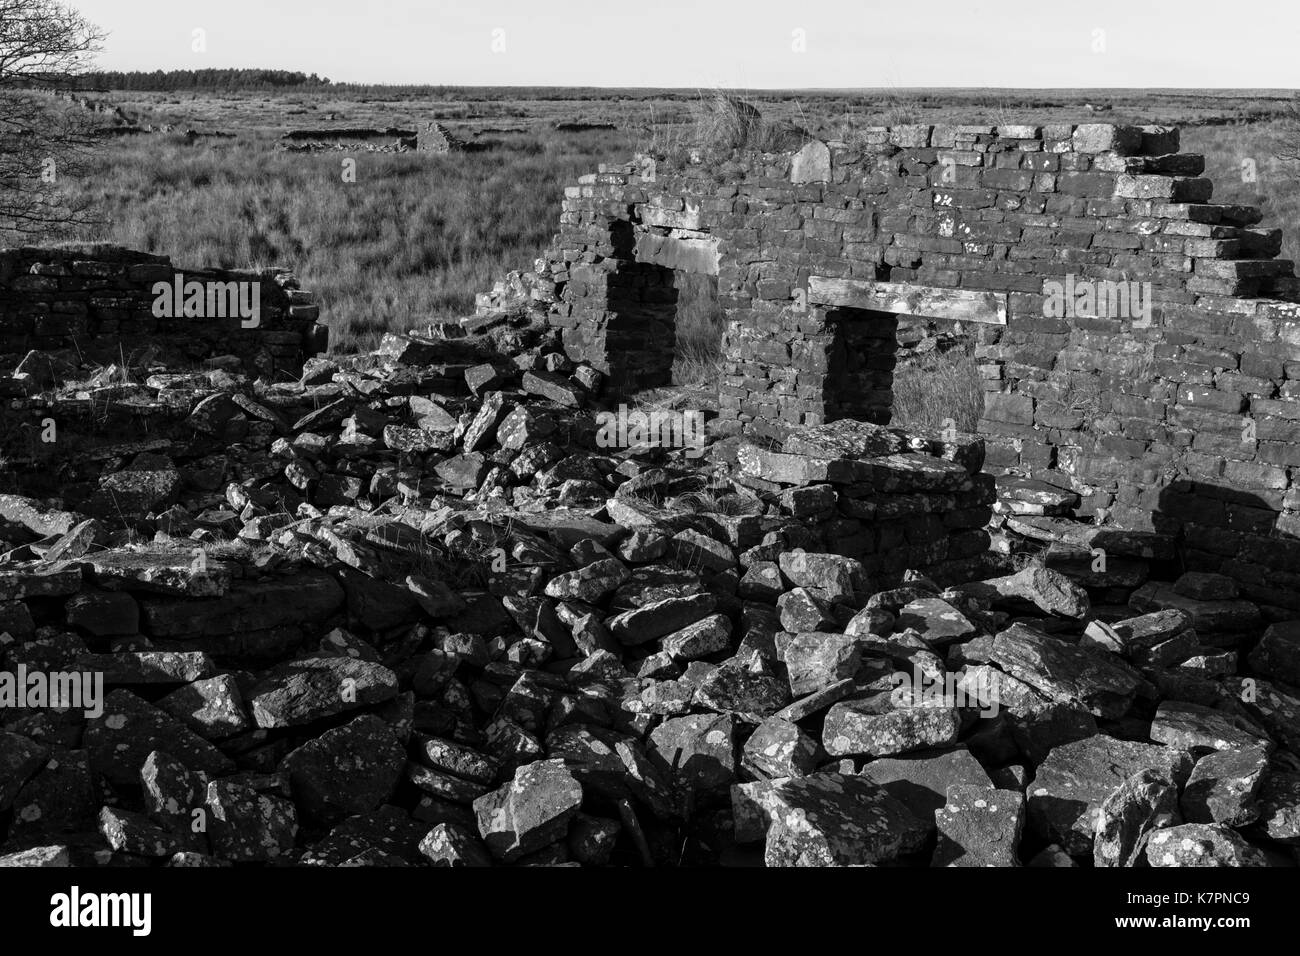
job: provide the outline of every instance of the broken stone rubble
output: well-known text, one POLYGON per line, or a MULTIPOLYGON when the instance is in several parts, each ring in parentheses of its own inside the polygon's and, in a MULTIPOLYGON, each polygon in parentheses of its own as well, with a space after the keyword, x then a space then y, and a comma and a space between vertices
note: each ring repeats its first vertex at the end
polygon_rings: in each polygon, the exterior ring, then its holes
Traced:
MULTIPOLYGON (((713 433, 699 461, 678 450, 600 448, 595 441, 599 376, 565 358, 551 332, 525 317, 488 315, 414 336, 389 336, 372 355, 312 359, 297 382, 250 380, 228 365, 182 377, 155 372, 91 397, 113 418, 151 420, 149 441, 105 441, 84 416, 79 386, 26 399, 41 414, 66 408, 65 446, 47 466, 66 478, 54 500, 30 483, 0 497, 0 666, 104 674, 105 712, 89 719, 76 708, 0 709, 0 865, 661 865, 761 862, 771 865, 1287 865, 1296 863, 1300 716, 1295 630, 1263 619, 1228 582, 1203 574, 1165 583, 1121 566, 1112 576, 1060 554, 1019 570, 980 543, 996 494, 1010 502, 998 520, 1070 542, 1052 518, 1069 500, 1057 488, 990 480, 977 439, 944 442, 853 421, 804 430, 780 448, 713 433), (948 700, 896 693, 920 676, 964 694, 948 700)), ((1153 562, 1160 544, 1137 541, 1130 560, 1153 562)))

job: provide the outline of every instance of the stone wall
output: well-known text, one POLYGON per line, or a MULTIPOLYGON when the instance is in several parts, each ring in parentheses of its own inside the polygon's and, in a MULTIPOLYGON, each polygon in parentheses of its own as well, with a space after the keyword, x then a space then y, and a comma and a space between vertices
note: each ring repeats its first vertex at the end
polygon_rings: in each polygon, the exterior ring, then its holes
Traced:
POLYGON ((988 439, 988 468, 1045 479, 1081 494, 1080 517, 1175 535, 1187 568, 1228 572, 1265 603, 1299 608, 1300 513, 1300 300, 1292 263, 1279 258, 1281 231, 1256 227, 1262 216, 1252 207, 1213 204, 1202 157, 1180 153, 1174 128, 1094 126, 916 126, 860 129, 853 144, 811 142, 796 154, 736 153, 727 161, 638 162, 602 167, 567 191, 558 235, 548 258, 560 292, 554 311, 569 353, 609 373, 614 392, 666 383, 671 365, 674 275, 683 271, 716 273, 727 320, 720 414, 752 434, 774 436, 842 417, 888 422, 900 316, 957 320, 974 339, 987 399, 979 431, 988 439), (1133 282, 1151 309, 1052 308, 1048 297, 1060 287, 1133 282))
POLYGON ((59 247, 0 249, 0 356, 11 368, 31 350, 75 353, 80 364, 89 359, 109 364, 152 349, 163 359, 194 363, 213 356, 236 355, 251 371, 269 375, 280 373, 296 375, 306 357, 324 350, 328 338, 325 327, 317 323, 320 311, 292 274, 279 270, 252 272, 181 269, 168 258, 104 245, 59 247), (260 283, 260 311, 257 327, 246 327, 239 317, 156 318, 154 283, 173 282, 179 273, 185 280, 206 283, 253 282, 260 283))

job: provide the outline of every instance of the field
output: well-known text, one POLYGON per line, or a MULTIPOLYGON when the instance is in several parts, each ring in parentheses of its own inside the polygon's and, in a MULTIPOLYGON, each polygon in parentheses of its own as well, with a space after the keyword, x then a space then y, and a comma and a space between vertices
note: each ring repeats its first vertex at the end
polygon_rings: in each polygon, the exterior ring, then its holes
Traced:
MULTIPOLYGON (((368 348, 386 331, 408 329, 473 311, 474 297, 510 269, 526 268, 546 246, 555 228, 563 187, 602 162, 620 162, 650 144, 685 140, 707 93, 667 91, 367 90, 308 93, 92 94, 118 107, 134 122, 171 130, 107 140, 90 174, 76 185, 100 208, 102 222, 83 236, 170 255, 180 266, 292 267, 322 304, 337 349, 368 348), (437 119, 480 150, 444 155, 357 153, 356 182, 344 182, 341 153, 285 153, 275 142, 288 127, 406 126, 437 119), (568 132, 555 129, 560 122, 609 123, 618 128, 568 132)), ((1152 122, 1183 126, 1182 151, 1205 154, 1218 201, 1259 205, 1267 225, 1285 229, 1284 258, 1300 259, 1300 184, 1275 156, 1290 95, 1280 91, 894 91, 754 93, 747 96, 767 117, 793 123, 828 139, 849 135, 854 125, 920 122, 1152 122)), ((682 378, 707 382, 716 353, 719 317, 696 296, 683 297, 692 303, 679 325, 682 378)), ((975 413, 958 396, 940 409, 929 407, 918 377, 949 376, 954 396, 970 395, 961 367, 899 371, 899 414, 913 422, 954 416, 965 422, 975 413)))

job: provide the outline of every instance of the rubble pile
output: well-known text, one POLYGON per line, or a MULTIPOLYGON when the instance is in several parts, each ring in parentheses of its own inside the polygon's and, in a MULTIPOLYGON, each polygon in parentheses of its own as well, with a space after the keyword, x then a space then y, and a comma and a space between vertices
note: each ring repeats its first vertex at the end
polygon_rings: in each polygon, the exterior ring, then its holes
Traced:
POLYGON ((536 312, 484 312, 416 335, 389 335, 372 355, 310 358, 298 380, 251 379, 237 360, 183 372, 129 365, 97 372, 51 364, 51 387, 5 407, 6 465, 0 524, 0 864, 139 866, 316 865, 754 865, 1081 866, 1295 865, 1300 826, 1300 625, 1268 622, 1219 575, 1190 573, 1167 585, 1150 580, 1137 537, 1099 574, 1055 554, 1017 568, 1004 529, 1051 527, 1053 501, 1044 487, 985 475, 983 441, 970 435, 922 435, 846 420, 800 430, 779 444, 712 428, 699 448, 640 439, 608 441, 598 373, 563 356, 556 331, 536 312), (53 421, 58 440, 34 438, 53 421))

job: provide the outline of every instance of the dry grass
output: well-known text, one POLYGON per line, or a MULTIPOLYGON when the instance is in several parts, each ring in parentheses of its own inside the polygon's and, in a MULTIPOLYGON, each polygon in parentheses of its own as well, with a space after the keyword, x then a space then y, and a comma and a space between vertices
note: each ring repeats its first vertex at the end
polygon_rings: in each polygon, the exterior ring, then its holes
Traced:
POLYGON ((1182 131, 1182 152, 1203 154, 1206 159, 1205 175, 1213 181, 1215 188, 1213 203, 1241 203, 1260 207, 1264 217, 1258 228, 1283 228, 1283 243, 1281 258, 1300 261, 1300 167, 1286 160, 1286 149, 1294 130, 1285 120, 1277 122, 1193 128, 1182 131))
POLYGON ((895 371, 893 386, 894 398, 892 424, 907 427, 933 429, 942 429, 949 418, 960 431, 975 432, 983 409, 983 392, 975 359, 968 353, 955 349, 945 353, 930 353, 899 365, 895 371))
MULTIPOLYGON (((690 124, 672 123, 653 123, 649 129, 649 152, 680 165, 692 150, 701 150, 710 155, 726 155, 739 150, 755 150, 763 152, 778 152, 797 149, 810 139, 811 135, 802 123, 787 118, 767 116, 749 100, 719 90, 701 94, 694 106, 690 124)), ((796 114, 800 120, 806 119, 796 104, 796 114)))
POLYGON ((683 274, 677 279, 676 356, 673 371, 673 382, 678 385, 693 385, 718 382, 722 367, 722 337, 725 327, 725 316, 717 301, 716 279, 712 277, 683 274))
POLYGON ((293 154, 277 151, 268 137, 242 136, 234 141, 189 143, 180 135, 141 137, 109 144, 78 187, 101 207, 106 222, 82 236, 167 255, 182 268, 205 266, 236 268, 291 267, 321 304, 337 348, 369 348, 386 332, 423 326, 434 320, 473 313, 475 295, 509 270, 529 266, 552 238, 564 186, 602 161, 628 154, 630 145, 619 133, 598 132, 519 138, 517 142, 486 152, 444 155, 359 153, 356 157, 356 183, 343 181, 343 153, 293 154))
POLYGON ((696 144, 704 147, 724 150, 751 149, 767 152, 776 152, 798 148, 811 137, 805 130, 790 120, 768 118, 755 106, 739 98, 716 90, 711 96, 703 99, 696 117, 695 134, 696 144))

